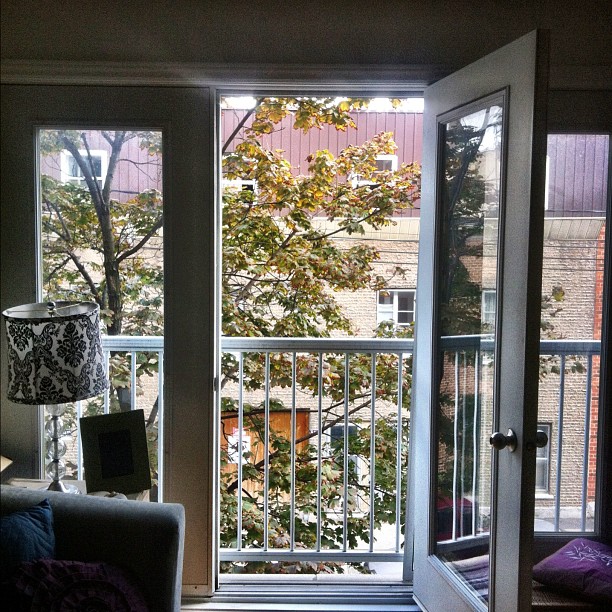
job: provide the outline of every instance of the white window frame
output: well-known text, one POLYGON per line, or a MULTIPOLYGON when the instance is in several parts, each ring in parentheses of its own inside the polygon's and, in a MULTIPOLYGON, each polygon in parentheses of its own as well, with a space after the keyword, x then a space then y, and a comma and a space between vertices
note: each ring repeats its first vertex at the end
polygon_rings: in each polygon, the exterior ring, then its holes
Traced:
POLYGON ((548 154, 546 158, 545 177, 544 208, 545 212, 549 210, 549 201, 550 179, 550 156, 548 154))
MULTIPOLYGON (((394 154, 380 154, 375 157, 376 162, 381 161, 386 161, 391 160, 391 171, 396 171, 398 167, 398 156, 394 154)), ((373 186, 377 184, 375 181, 371 181, 365 180, 360 179, 359 175, 355 175, 351 177, 351 183, 354 188, 362 186, 372 185, 373 186)), ((379 168, 377 163, 377 169, 374 174, 381 172, 386 171, 381 168, 379 168)))
MULTIPOLYGON (((391 160, 391 167, 390 171, 396 171, 398 167, 398 156, 394 154, 380 154, 376 156, 376 161, 386 161, 391 160)), ((377 171, 386 171, 383 169, 377 167, 377 171)))
MULTIPOLYGON (((68 150, 62 150, 60 156, 61 181, 64 183, 72 183, 81 186, 85 183, 85 178, 81 175, 74 175, 70 173, 71 160, 75 160, 72 155, 68 150)), ((92 158, 100 157, 100 164, 101 172, 99 176, 95 176, 100 186, 103 185, 108 171, 108 152, 100 149, 93 149, 88 152, 84 149, 78 151, 86 160, 90 153, 92 158)))
POLYGON ((492 333, 495 328, 496 306, 496 289, 482 289, 481 306, 481 322, 484 326, 486 324, 491 324, 491 318, 492 320, 491 329, 486 331, 492 333), (491 300, 493 303, 493 307, 491 310, 491 300))
POLYGON ((251 452, 251 436, 249 432, 243 428, 241 433, 238 427, 235 427, 232 433, 227 436, 227 463, 237 465, 239 461, 239 453, 238 449, 241 440, 242 451, 240 463, 244 465, 248 463, 248 459, 244 455, 251 452))
POLYGON ((222 183, 223 193, 225 193, 225 189, 229 187, 234 188, 239 192, 246 189, 253 192, 254 196, 254 200, 256 200, 258 191, 258 184, 256 179, 222 179, 222 183))
POLYGON ((416 289, 407 288, 401 289, 386 289, 378 291, 376 297, 377 319, 377 325, 386 321, 390 321, 395 325, 399 327, 408 327, 414 323, 416 315, 416 289), (399 311, 399 298, 401 293, 412 293, 413 305, 412 311, 408 310, 399 311), (398 321, 400 312, 412 312, 412 320, 406 323, 401 323, 398 321), (393 299, 392 304, 380 304, 380 298, 383 293, 390 294, 393 299), (388 308, 381 308, 381 306, 386 307, 388 308))

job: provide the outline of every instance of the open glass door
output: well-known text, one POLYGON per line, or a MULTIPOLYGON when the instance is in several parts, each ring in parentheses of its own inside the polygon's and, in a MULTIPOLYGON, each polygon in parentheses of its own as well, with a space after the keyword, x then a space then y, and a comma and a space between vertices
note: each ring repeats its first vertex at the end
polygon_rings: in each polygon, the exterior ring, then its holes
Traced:
POLYGON ((429 87, 425 94, 424 145, 424 164, 420 242, 412 434, 413 452, 411 491, 415 501, 415 548, 414 597, 426 610, 520 610, 530 608, 533 525, 533 495, 535 474, 540 296, 546 143, 545 111, 546 106, 547 38, 540 32, 534 32, 429 87))

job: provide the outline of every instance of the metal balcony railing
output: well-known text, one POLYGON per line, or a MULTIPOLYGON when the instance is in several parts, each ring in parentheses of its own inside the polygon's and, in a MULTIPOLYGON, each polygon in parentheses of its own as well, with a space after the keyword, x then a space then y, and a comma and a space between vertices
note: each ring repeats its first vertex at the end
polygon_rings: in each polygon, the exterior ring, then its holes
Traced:
MULTIPOLYGON (((397 562, 402 560, 402 498, 405 487, 405 467, 398 461, 395 470, 396 499, 394 512, 384 535, 375 524, 373 499, 378 495, 376 479, 376 420, 382 413, 396 428, 394 457, 406 457, 406 447, 400 422, 407 417, 405 377, 410 376, 413 339, 372 339, 352 338, 330 339, 236 338, 222 337, 222 352, 233 360, 236 368, 234 380, 220 394, 233 396, 236 427, 235 449, 245 449, 245 406, 259 400, 264 430, 257 443, 260 447, 263 476, 261 488, 249 493, 260 502, 263 538, 256 547, 246 544, 243 535, 243 495, 236 495, 235 545, 220 549, 220 560, 232 562, 260 561, 397 562), (293 517, 302 512, 296 501, 298 473, 295 457, 301 444, 308 444, 320 452, 313 458, 318 498, 316 506, 306 518, 316 523, 316 535, 310 548, 300 543, 292 525, 283 547, 270 546, 268 529, 270 514, 269 488, 271 447, 270 426, 274 416, 273 397, 275 393, 273 367, 280 354, 289 363, 290 379, 283 382, 285 412, 289 415, 286 433, 290 447, 289 490, 285 500, 293 517), (344 378, 345 398, 334 424, 347 430, 355 413, 371 433, 364 466, 360 465, 367 500, 355 505, 349 475, 356 460, 349 452, 348 435, 343 440, 341 475, 343 486, 341 500, 331 507, 327 507, 322 491, 322 455, 329 450, 330 430, 322 432, 318 425, 324 421, 325 383, 325 363, 331 354, 344 378), (356 356, 369 360, 371 383, 361 411, 354 412, 354 399, 349 401, 351 368, 356 356), (396 388, 395 401, 379 400, 377 392, 377 366, 384 355, 394 355, 396 388), (246 398, 245 380, 252 374, 244 371, 245 358, 260 355, 262 383, 260 390, 246 398), (369 522, 368 535, 356 548, 348 545, 350 522, 356 516, 369 522), (304 358, 312 363, 315 378, 308 401, 297 394, 304 371, 304 358), (327 548, 323 541, 324 524, 333 524, 342 531, 339 548, 327 548), (298 415, 302 410, 308 413, 308 435, 297 433, 298 415), (307 409, 300 407, 306 401, 307 409)), ((541 383, 549 387, 549 397, 556 396, 549 460, 550 478, 547 512, 551 531, 565 531, 563 512, 567 504, 577 507, 579 516, 573 530, 589 530, 589 483, 594 467, 589 458, 593 449, 593 413, 597 398, 593 396, 600 351, 599 341, 545 340, 541 342, 541 355, 548 372, 541 383), (576 467, 565 460, 570 449, 581 458, 579 473, 580 485, 576 503, 564 501, 564 490, 568 487, 566 470, 571 468, 573 482, 577 477, 576 467), (574 426, 567 426, 569 414, 580 411, 582 425, 578 440, 574 426)), ((103 337, 103 347, 106 355, 124 353, 129 356, 131 408, 138 408, 136 363, 140 352, 156 353, 158 362, 157 395, 160 446, 163 439, 163 337, 103 337)), ((487 531, 478 523, 476 510, 472 510, 469 521, 463 521, 463 500, 472 498, 477 486, 481 441, 473 434, 470 452, 474 458, 471 477, 464 471, 460 459, 453 469, 452 488, 452 530, 446 539, 457 540, 487 531)), ((492 350, 492 341, 477 336, 445 338, 442 348, 454 363, 456 385, 464 385, 468 374, 474 389, 482 388, 486 362, 492 350)), ((235 461, 236 492, 247 490, 249 486, 243 458, 235 461)), ((465 439, 459 420, 455 418, 454 440, 465 439)), ((159 446, 159 471, 163 472, 163 449, 159 446)), ((110 410, 108 392, 104 399, 104 412, 110 410)), ((78 478, 82 477, 82 461, 78 455, 78 478)), ((476 412, 482 408, 475 399, 472 409, 476 412)))
MULTIPOLYGON (((157 430, 157 464, 158 473, 163 473, 163 434, 164 420, 163 416, 164 396, 163 376, 164 370, 164 340, 162 336, 102 336, 102 346, 108 373, 111 355, 122 355, 128 359, 129 377, 129 383, 126 388, 129 394, 129 404, 132 411, 143 407, 148 417, 154 404, 158 412, 155 419, 157 430), (138 386, 137 382, 138 370, 137 364, 139 356, 145 354, 154 355, 157 362, 156 375, 149 397, 150 402, 145 402, 142 397, 138 397, 138 386)), ((84 469, 80 442, 79 420, 83 415, 88 401, 75 402, 75 428, 72 447, 76 469, 73 476, 78 480, 82 480, 84 476, 84 469)), ((111 405, 110 389, 107 389, 103 396, 102 414, 109 414, 111 405)), ((157 484, 159 494, 162 494, 162 481, 157 484)))
MULTIPOLYGON (((376 527, 374 498, 380 494, 376 480, 376 455, 377 419, 383 414, 395 430, 394 449, 389 452, 397 458, 406 457, 407 447, 403 428, 397 426, 407 414, 404 408, 404 379, 413 350, 413 339, 290 339, 268 338, 222 338, 222 352, 233 354, 237 361, 237 383, 234 390, 237 426, 236 449, 242 448, 245 431, 245 356, 263 355, 263 389, 253 400, 263 404, 264 436, 259 442, 263 449, 263 484, 254 494, 261 501, 263 538, 257 547, 245 545, 242 536, 243 495, 237 495, 236 547, 220 549, 220 561, 251 561, 378 562, 401 561, 403 555, 401 527, 402 493, 395 495, 394 517, 384 538, 376 527), (309 517, 300 516, 302 522, 315 522, 316 535, 309 549, 296 540, 296 521, 290 521, 287 544, 282 548, 271 547, 267 527, 272 518, 268 502, 270 474, 270 433, 272 390, 281 398, 286 383, 285 403, 290 413, 290 425, 284 433, 292 449, 289 473, 290 491, 286 501, 292 518, 302 511, 296 504, 297 471, 295 463, 295 450, 302 439, 297 436, 298 401, 296 390, 302 387, 299 374, 307 369, 317 380, 300 400, 308 415, 308 429, 314 432, 309 447, 317 452, 313 467, 316 473, 316 507, 309 517), (343 432, 349 431, 357 415, 369 431, 369 449, 363 453, 365 461, 349 451, 349 436, 343 435, 336 461, 340 463, 341 498, 337 504, 330 504, 323 494, 323 455, 329 455, 332 426, 340 427, 343 432), (379 401, 377 391, 377 367, 381 355, 395 355, 395 402, 379 401), (330 373, 331 355, 344 392, 343 400, 325 427, 324 402, 329 401, 325 379, 330 373), (351 388, 351 366, 357 356, 361 357, 359 368, 369 368, 370 388, 360 393, 351 388), (368 522, 367 536, 357 548, 349 547, 349 522, 357 517, 368 522), (284 354, 290 373, 290 381, 274 386, 271 361, 284 354), (341 532, 334 549, 324 545, 324 524, 341 532), (360 504, 354 502, 359 495, 354 479, 361 480, 360 490, 366 499, 360 504), (350 477, 349 472, 357 469, 358 461, 367 464, 360 467, 365 473, 350 477)), ((405 492, 405 467, 400 459, 395 466, 394 488, 396 492, 405 492)), ((248 484, 244 479, 242 462, 238 461, 236 467, 236 491, 244 491, 248 484)))

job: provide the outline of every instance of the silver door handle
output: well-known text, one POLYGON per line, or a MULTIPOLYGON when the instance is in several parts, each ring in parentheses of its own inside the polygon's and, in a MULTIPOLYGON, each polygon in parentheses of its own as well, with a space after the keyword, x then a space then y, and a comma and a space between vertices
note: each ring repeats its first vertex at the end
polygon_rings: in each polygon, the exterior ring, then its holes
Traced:
POLYGON ((490 445, 496 450, 501 450, 507 448, 510 452, 514 452, 516 448, 517 444, 517 440, 516 435, 512 429, 509 429, 506 435, 500 432, 496 432, 491 435, 490 440, 490 445))

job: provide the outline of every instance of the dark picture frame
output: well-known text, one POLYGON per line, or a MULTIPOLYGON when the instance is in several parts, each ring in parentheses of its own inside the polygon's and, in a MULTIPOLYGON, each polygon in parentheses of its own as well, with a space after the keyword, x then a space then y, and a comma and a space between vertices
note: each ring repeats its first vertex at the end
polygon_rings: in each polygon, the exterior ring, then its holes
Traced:
POLYGON ((86 488, 88 493, 96 491, 106 491, 127 494, 138 493, 151 488, 151 479, 144 411, 140 409, 127 412, 114 413, 80 418, 80 425, 86 488))

